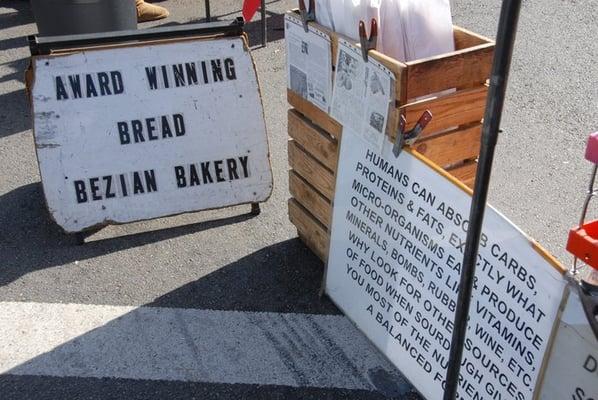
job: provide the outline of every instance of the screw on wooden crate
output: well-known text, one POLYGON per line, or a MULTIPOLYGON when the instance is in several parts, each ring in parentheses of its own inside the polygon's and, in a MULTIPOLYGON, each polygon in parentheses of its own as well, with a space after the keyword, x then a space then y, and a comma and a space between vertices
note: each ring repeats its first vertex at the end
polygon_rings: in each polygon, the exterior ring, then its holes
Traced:
POLYGON ((429 110, 425 110, 415 125, 413 129, 405 133, 404 130, 405 130, 406 120, 404 115, 401 115, 399 123, 399 127, 396 138, 393 148, 393 154, 398 157, 404 145, 412 146, 419 138, 422 132, 432 119, 433 118, 432 114, 429 110))
POLYGON ((309 32, 308 22, 312 22, 316 20, 315 17, 315 0, 309 0, 309 9, 306 9, 305 2, 304 0, 299 0, 299 6, 300 14, 303 24, 304 29, 306 33, 309 32))
POLYGON ((377 46, 377 42, 378 30, 377 23, 376 19, 372 18, 370 24, 370 36, 368 39, 366 31, 365 24, 361 19, 359 22, 359 31, 360 41, 362 56, 365 62, 368 62, 368 52, 371 50, 375 50, 377 46))

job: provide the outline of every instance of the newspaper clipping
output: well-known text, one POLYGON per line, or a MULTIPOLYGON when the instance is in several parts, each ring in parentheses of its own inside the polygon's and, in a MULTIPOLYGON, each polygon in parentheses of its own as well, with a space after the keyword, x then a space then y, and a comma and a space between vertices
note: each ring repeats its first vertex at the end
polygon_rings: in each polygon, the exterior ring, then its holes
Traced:
POLYGON ((287 13, 285 17, 285 32, 287 48, 287 66, 288 88, 300 95, 324 111, 329 112, 332 89, 331 48, 330 36, 310 25, 309 32, 305 32, 301 19, 287 13))
POLYGON ((337 58, 336 76, 334 84, 331 112, 332 117, 342 124, 345 129, 349 129, 373 145, 376 149, 381 150, 387 123, 388 112, 394 86, 394 76, 387 68, 370 58, 367 63, 363 60, 360 49, 343 39, 339 39, 337 58))

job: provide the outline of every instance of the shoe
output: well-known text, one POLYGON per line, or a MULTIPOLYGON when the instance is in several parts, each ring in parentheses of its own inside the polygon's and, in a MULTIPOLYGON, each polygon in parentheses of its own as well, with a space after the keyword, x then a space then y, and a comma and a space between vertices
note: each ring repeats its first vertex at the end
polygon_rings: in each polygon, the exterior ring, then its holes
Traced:
POLYGON ((147 3, 143 0, 136 0, 137 17, 138 23, 153 21, 165 18, 169 16, 169 12, 166 8, 147 3))

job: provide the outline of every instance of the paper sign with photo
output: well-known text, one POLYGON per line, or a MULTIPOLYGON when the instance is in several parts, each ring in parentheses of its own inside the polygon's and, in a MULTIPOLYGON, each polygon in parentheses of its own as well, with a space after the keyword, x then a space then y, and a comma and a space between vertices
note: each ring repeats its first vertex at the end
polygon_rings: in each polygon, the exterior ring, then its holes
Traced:
POLYGON ((332 98, 331 115, 346 129, 350 129, 377 149, 381 150, 387 123, 389 106, 393 98, 392 94, 394 86, 394 77, 391 71, 370 57, 368 63, 364 61, 359 48, 343 39, 339 39, 336 73, 332 98))
POLYGON ((331 44, 329 35, 309 25, 309 31, 305 32, 302 21, 293 15, 287 14, 285 18, 285 31, 287 50, 287 66, 288 88, 300 95, 324 111, 329 111, 332 88, 331 53, 331 44))

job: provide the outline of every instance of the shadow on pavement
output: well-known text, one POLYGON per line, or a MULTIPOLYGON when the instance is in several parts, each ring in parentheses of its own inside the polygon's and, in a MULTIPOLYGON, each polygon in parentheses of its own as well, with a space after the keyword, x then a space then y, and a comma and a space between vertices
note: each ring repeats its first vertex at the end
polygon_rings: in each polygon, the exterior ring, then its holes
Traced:
MULTIPOLYGON (((284 38, 284 14, 278 14, 267 11, 266 25, 267 29, 267 41, 268 43, 280 40, 284 38)), ((250 47, 261 46, 262 42, 262 25, 259 16, 257 13, 253 20, 245 25, 245 30, 248 35, 250 47)))
MULTIPOLYGON (((315 399, 378 400, 388 399, 421 400, 412 387, 353 325, 348 319, 340 316, 337 308, 326 298, 316 297, 323 268, 296 238, 263 248, 210 274, 160 297, 145 306, 133 309, 61 304, 49 305, 34 304, 25 313, 42 313, 49 317, 42 324, 52 331, 59 329, 65 337, 50 337, 51 343, 37 341, 31 356, 19 354, 4 375, 0 375, 0 391, 3 399, 164 399, 315 399), (73 325, 61 326, 63 317, 73 325)), ((40 333, 25 333, 34 337, 40 333)))
MULTIPOLYGON (((239 400, 243 399, 280 400, 387 400, 394 399, 377 392, 361 390, 315 388, 298 388, 287 386, 235 384, 222 384, 214 383, 106 378, 60 377, 25 375, 0 375, 0 390, 3 400, 54 400, 58 399, 81 400, 161 400, 169 399, 187 400, 239 400)), ((395 399, 406 400, 422 400, 414 392, 395 399)))
MULTIPOLYGON (((22 90, 18 90, 3 94, 0 94, 0 139, 2 138, 28 130, 32 128, 32 124, 30 110, 27 97, 24 89, 22 90)), ((15 75, 19 76, 23 74, 16 71, 15 75)))
POLYGON ((236 261, 208 275, 157 298, 145 306, 158 307, 204 309, 212 309, 236 311, 285 312, 295 312, 317 314, 336 314, 339 310, 324 296, 321 300, 318 295, 322 281, 323 267, 322 262, 297 239, 292 239, 269 246, 236 261))
MULTIPOLYGON (((267 43, 278 41, 284 38, 284 14, 280 14, 268 11, 266 17, 267 39, 267 43)), ((249 22, 244 25, 244 31, 248 34, 249 47, 262 46, 262 23, 258 12, 252 21, 249 22)), ((233 15, 236 13, 232 13, 225 16, 212 16, 211 21, 221 21, 234 19, 233 15)), ((179 23, 173 22, 168 22, 158 26, 166 26, 179 25, 179 23)), ((206 22, 205 18, 201 18, 194 21, 189 21, 192 23, 201 23, 206 22)))
MULTIPOLYGON (((1 138, 30 129, 32 125, 30 115, 30 109, 24 89, 17 90, 0 95, 0 138, 1 138)), ((3 0, 0 5, 9 9, 13 9, 16 11, 0 14, 0 51, 4 52, 28 46, 26 37, 15 37, 5 38, 4 31, 15 26, 25 25, 33 22, 33 16, 30 5, 28 1, 11 1, 3 0)), ((0 83, 14 80, 22 83, 24 80, 24 72, 27 67, 29 60, 28 58, 22 58, 2 64, 2 67, 8 68, 11 72, 0 77, 0 83)))
MULTIPOLYGON (((14 12, 11 12, 0 14, 0 37, 3 37, 2 30, 8 29, 17 26, 28 24, 34 22, 34 18, 29 1, 17 0, 3 0, 0 4, 3 7, 10 9, 14 9, 14 12)), ((12 39, 0 40, 0 49, 4 50, 10 48, 3 44, 7 41, 12 39)))
POLYGON ((28 273, 38 270, 66 264, 79 260, 84 260, 119 251, 162 241, 231 224, 242 222, 254 217, 249 214, 245 214, 192 224, 93 241, 82 245, 77 245, 77 238, 73 235, 67 235, 51 220, 48 211, 43 205, 45 201, 41 183, 31 183, 0 196, 0 255, 2 255, 0 269, 0 286, 5 285, 28 273))

